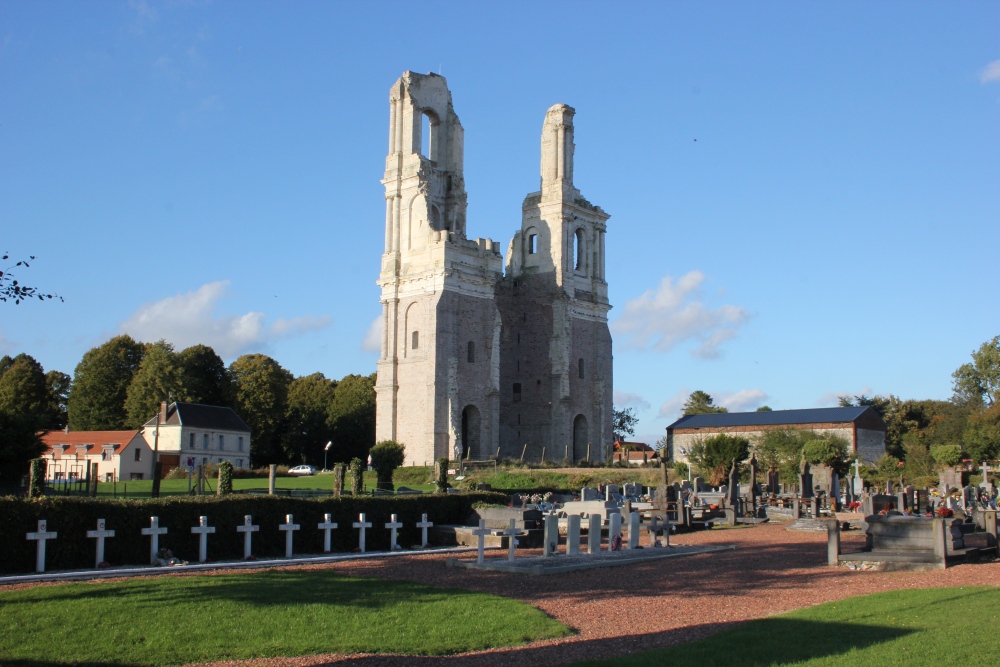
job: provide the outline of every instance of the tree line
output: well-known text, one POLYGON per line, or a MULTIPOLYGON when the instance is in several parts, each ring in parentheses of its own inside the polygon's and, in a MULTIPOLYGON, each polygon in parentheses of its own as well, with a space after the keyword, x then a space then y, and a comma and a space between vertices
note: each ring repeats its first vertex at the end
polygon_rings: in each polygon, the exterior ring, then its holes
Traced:
POLYGON ((227 366, 211 347, 198 344, 178 352, 164 340, 146 344, 123 334, 86 352, 71 377, 58 371, 47 371, 28 354, 0 358, 0 478, 19 479, 28 460, 42 451, 37 432, 68 427, 73 430, 136 430, 156 415, 161 401, 180 401, 233 408, 251 428, 251 454, 254 464, 323 464, 325 443, 333 442, 328 454, 328 462, 345 462, 355 457, 365 458, 375 441, 375 375, 348 375, 336 381, 318 373, 296 377, 274 359, 264 354, 246 354, 227 366))

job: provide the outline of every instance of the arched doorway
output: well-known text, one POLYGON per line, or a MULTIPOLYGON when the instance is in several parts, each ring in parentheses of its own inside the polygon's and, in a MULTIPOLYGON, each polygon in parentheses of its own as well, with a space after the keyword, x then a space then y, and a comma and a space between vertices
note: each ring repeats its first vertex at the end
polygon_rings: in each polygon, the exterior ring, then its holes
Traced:
POLYGON ((573 428, 573 447, 574 463, 587 458, 587 449, 589 440, 587 419, 584 415, 580 414, 574 419, 573 428))
POLYGON ((481 423, 479 410, 473 405, 467 405, 462 412, 461 439, 462 439, 462 459, 469 458, 470 453, 477 454, 480 450, 480 433, 481 423))

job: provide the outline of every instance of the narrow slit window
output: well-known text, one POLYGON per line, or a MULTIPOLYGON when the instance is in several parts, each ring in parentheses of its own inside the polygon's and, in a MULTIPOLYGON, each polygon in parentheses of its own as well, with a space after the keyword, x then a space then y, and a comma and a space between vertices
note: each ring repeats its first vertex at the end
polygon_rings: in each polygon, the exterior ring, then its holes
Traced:
POLYGON ((469 341, 467 347, 467 357, 468 363, 475 363, 475 344, 473 341, 469 341))
POLYGON ((585 379, 585 363, 583 358, 580 358, 578 362, 578 369, 579 379, 585 379))
POLYGON ((529 254, 537 254, 537 234, 530 234, 528 242, 528 250, 529 254))
POLYGON ((577 229, 575 236, 575 270, 582 271, 585 269, 584 263, 585 241, 584 231, 581 229, 577 229))
POLYGON ((521 399, 521 383, 513 383, 513 401, 518 403, 521 399))
POLYGON ((413 331, 411 335, 411 349, 415 350, 419 348, 419 331, 413 331))

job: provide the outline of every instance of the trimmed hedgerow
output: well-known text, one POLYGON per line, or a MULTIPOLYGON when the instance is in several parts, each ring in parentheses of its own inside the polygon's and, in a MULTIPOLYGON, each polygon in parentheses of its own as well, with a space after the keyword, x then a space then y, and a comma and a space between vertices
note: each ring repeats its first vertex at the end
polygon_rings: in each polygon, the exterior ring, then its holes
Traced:
POLYGON ((374 526, 366 531, 366 545, 369 550, 388 550, 390 531, 383 528, 393 512, 404 525, 399 534, 399 545, 420 544, 420 530, 414 526, 424 512, 436 524, 464 524, 475 502, 506 503, 506 497, 493 493, 467 493, 380 497, 367 496, 314 499, 248 495, 173 497, 145 500, 95 499, 72 497, 17 498, 0 496, 0 544, 6 545, 5 557, 0 560, 1 573, 26 573, 35 570, 35 543, 26 540, 26 533, 36 530, 38 520, 47 519, 49 531, 57 531, 58 538, 47 542, 47 571, 93 567, 95 540, 86 537, 86 531, 94 529, 98 519, 106 519, 108 529, 115 530, 117 536, 106 541, 105 560, 114 565, 141 565, 149 563, 149 538, 140 534, 152 516, 158 516, 160 525, 168 528, 168 533, 159 537, 160 548, 170 548, 179 559, 197 562, 198 536, 190 532, 203 514, 217 531, 208 537, 209 560, 237 560, 243 557, 243 534, 235 531, 248 513, 260 528, 253 538, 253 554, 260 557, 284 555, 285 536, 278 528, 290 513, 301 527, 294 537, 295 553, 323 553, 323 532, 315 527, 328 512, 340 526, 331 534, 331 547, 334 552, 349 552, 358 547, 358 531, 351 526, 361 512, 374 526))

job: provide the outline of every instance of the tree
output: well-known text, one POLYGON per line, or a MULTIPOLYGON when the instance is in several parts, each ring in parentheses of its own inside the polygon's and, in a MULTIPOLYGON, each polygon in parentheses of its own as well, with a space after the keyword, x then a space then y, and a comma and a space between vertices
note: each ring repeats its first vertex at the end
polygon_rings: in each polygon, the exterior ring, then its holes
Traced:
POLYGON ((734 462, 741 463, 750 457, 750 444, 747 438, 725 434, 719 434, 699 441, 692 446, 689 458, 702 472, 708 475, 712 486, 718 486, 726 480, 730 469, 734 462))
POLYGON ((71 379, 70 375, 54 370, 46 372, 45 379, 49 400, 47 429, 62 429, 67 425, 68 415, 67 407, 69 394, 71 387, 71 379))
POLYGON ((43 368, 34 358, 26 354, 18 354, 0 378, 0 413, 5 413, 17 419, 22 419, 36 430, 48 429, 50 421, 50 398, 43 368))
POLYGON ((638 417, 635 416, 634 409, 630 407, 620 410, 613 407, 613 428, 614 438, 616 442, 624 442, 627 437, 634 435, 635 430, 635 426, 638 422, 638 417))
POLYGON ((375 374, 364 376, 351 374, 344 377, 338 383, 330 413, 334 433, 332 439, 336 453, 334 460, 347 460, 354 457, 366 459, 371 448, 375 442, 375 374))
MULTIPOLYGON (((320 372, 307 376, 295 378, 289 386, 286 420, 286 429, 282 437, 282 447, 286 461, 318 465, 323 459, 323 446, 334 439, 333 422, 330 415, 336 392, 337 383, 327 378, 320 372)), ((344 462, 348 459, 339 458, 340 451, 336 450, 335 462, 344 462)))
POLYGON ((759 412, 769 412, 774 411, 769 406, 765 405, 761 406, 760 406, 754 411, 759 412))
POLYGON ((182 367, 172 345, 162 340, 148 346, 145 354, 127 389, 125 405, 127 427, 138 429, 156 414, 162 401, 189 400, 184 385, 184 376, 182 367))
POLYGON ((729 411, 724 407, 714 405, 714 399, 707 393, 700 390, 692 392, 683 407, 683 415, 703 414, 726 413, 729 411))
POLYGON ((76 368, 68 402, 69 426, 75 430, 121 430, 125 428, 127 419, 125 404, 128 388, 145 354, 145 346, 126 335, 114 337, 104 344, 88 351, 76 368))
MULTIPOLYGON (((28 261, 33 261, 36 256, 30 256, 29 260, 21 260, 5 269, 0 270, 0 301, 7 302, 9 298, 17 305, 25 300, 35 298, 43 301, 47 299, 58 299, 63 302, 62 296, 40 292, 37 288, 21 285, 10 270, 22 266, 26 268, 30 267, 28 261)), ((5 252, 0 260, 6 263, 10 257, 9 253, 5 252)))
POLYGON ((953 374, 954 399, 957 403, 970 405, 974 407, 989 407, 995 405, 1000 399, 1000 335, 991 340, 983 343, 978 350, 972 353, 972 362, 961 365, 953 374))
POLYGON ((953 467, 959 464, 962 459, 962 451, 960 445, 941 445, 930 449, 930 453, 934 460, 940 465, 946 467, 953 467))
POLYGON ((30 460, 40 456, 44 448, 32 416, 18 415, 0 411, 0 481, 9 484, 15 483, 28 473, 30 460))
POLYGON ((850 450, 850 446, 846 439, 836 435, 829 434, 811 438, 804 443, 802 450, 802 454, 810 463, 827 465, 832 468, 839 474, 845 474, 848 469, 847 458, 850 450))
POLYGON ((385 440, 379 442, 371 448, 370 452, 372 468, 377 472, 377 488, 389 491, 394 490, 393 479, 393 471, 404 463, 405 446, 393 440, 385 440))
POLYGON ((257 464, 275 463, 280 460, 280 443, 288 401, 288 390, 293 376, 273 359, 263 354, 248 354, 240 357, 231 364, 229 369, 235 385, 236 411, 252 429, 252 457, 257 464))
POLYGON ((184 375, 184 387, 189 401, 207 405, 232 407, 234 403, 232 380, 224 362, 211 347, 199 344, 186 348, 177 355, 184 375))
POLYGON ((974 461, 978 462, 1000 458, 1000 404, 995 404, 990 408, 976 411, 970 414, 962 437, 963 449, 974 461))

